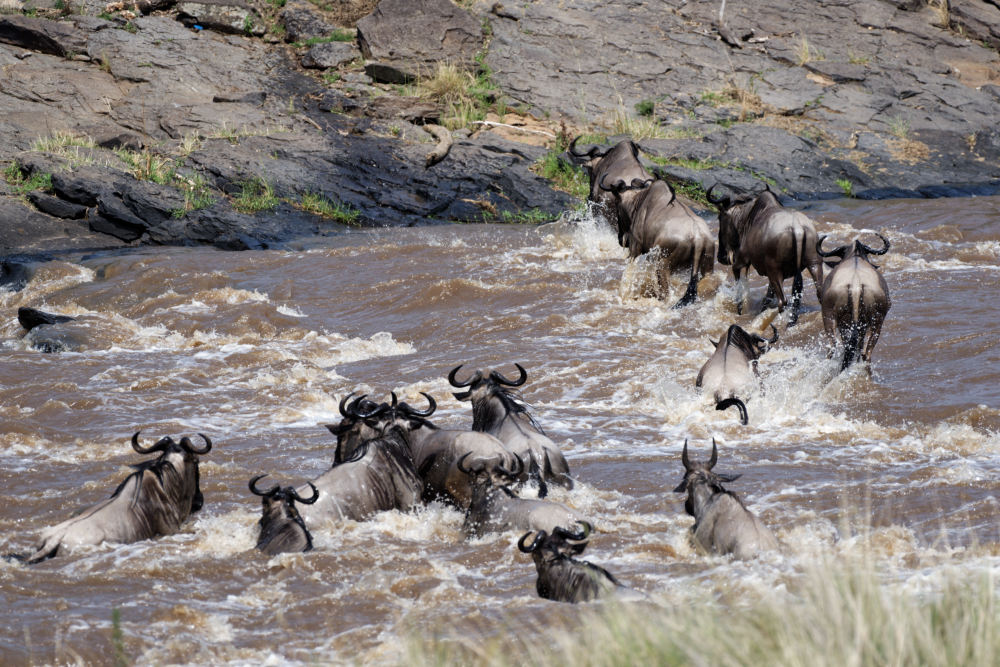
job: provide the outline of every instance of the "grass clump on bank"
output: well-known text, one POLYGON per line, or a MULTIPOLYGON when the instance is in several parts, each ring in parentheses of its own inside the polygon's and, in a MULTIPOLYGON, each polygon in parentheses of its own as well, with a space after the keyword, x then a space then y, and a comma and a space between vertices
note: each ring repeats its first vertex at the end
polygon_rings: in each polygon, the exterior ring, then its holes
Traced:
POLYGON ((315 193, 306 193, 302 195, 301 200, 293 205, 301 209, 346 225, 357 225, 360 215, 359 211, 341 203, 333 201, 315 193))
MULTIPOLYGON (((555 142, 549 151, 532 166, 533 171, 552 182, 554 188, 566 192, 579 199, 584 199, 588 196, 590 188, 588 177, 583 169, 573 164, 562 157, 568 147, 570 141, 566 132, 562 131, 557 134, 555 142)), ((597 143, 587 141, 589 136, 581 137, 582 143, 597 143)))
POLYGON ((3 177, 15 195, 22 197, 33 191, 52 192, 52 178, 50 173, 35 173, 27 178, 18 164, 12 162, 3 170, 3 177))
MULTIPOLYGON (((788 590, 761 591, 762 599, 719 602, 707 595, 705 601, 681 605, 657 606, 647 603, 579 606, 577 614, 557 627, 540 628, 537 635, 501 633, 496 640, 446 639, 429 634, 411 638, 406 663, 416 665, 475 664, 482 665, 729 665, 808 666, 822 667, 904 665, 955 667, 996 665, 1000 659, 1000 611, 996 581, 989 575, 970 581, 953 576, 936 591, 919 593, 887 585, 872 563, 843 562, 828 558, 788 585, 788 590)), ((526 628, 531 625, 511 622, 510 626, 526 628)))
POLYGON ((280 202, 279 198, 275 195, 272 185, 258 177, 254 177, 240 183, 241 190, 231 201, 233 208, 239 212, 249 214, 267 210, 274 210, 280 202))

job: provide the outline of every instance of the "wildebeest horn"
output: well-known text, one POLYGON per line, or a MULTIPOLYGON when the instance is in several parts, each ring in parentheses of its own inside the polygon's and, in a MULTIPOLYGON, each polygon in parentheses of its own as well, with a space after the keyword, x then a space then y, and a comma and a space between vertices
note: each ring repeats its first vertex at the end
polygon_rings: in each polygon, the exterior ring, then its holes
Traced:
POLYGON ((457 373, 462 366, 462 363, 451 370, 448 376, 449 383, 453 386, 461 388, 470 386, 482 379, 482 372, 477 370, 467 381, 459 381, 457 378, 457 373))
POLYGON ((707 467, 710 470, 716 465, 718 457, 717 446, 715 438, 713 436, 713 448, 711 457, 707 467))
POLYGON ((684 446, 682 452, 682 462, 684 466, 686 471, 691 471, 691 465, 690 460, 688 454, 688 439, 685 439, 684 446))
POLYGON ((875 250, 864 244, 859 242, 860 247, 870 254, 877 255, 882 255, 886 254, 890 246, 889 242, 885 237, 880 234, 876 233, 877 236, 882 240, 884 244, 884 248, 880 250, 875 250))
POLYGON ((208 454, 212 447, 212 443, 210 439, 202 433, 197 434, 206 442, 205 447, 199 450, 193 447, 193 444, 190 438, 186 436, 181 439, 180 444, 184 449, 190 453, 198 455, 208 454))
POLYGON ((362 402, 367 396, 367 394, 363 394, 350 404, 346 406, 347 416, 356 419, 365 419, 373 417, 389 409, 386 404, 378 405, 366 412, 361 412, 359 408, 362 402))
POLYGON ((838 256, 843 257, 843 254, 847 247, 848 246, 841 246, 831 251, 823 251, 821 246, 827 235, 821 235, 816 242, 816 251, 819 256, 824 257, 838 256))
POLYGON ((391 402, 390 407, 392 408, 396 408, 398 404, 398 398, 394 391, 390 391, 391 398, 391 402))
POLYGON ((348 394, 342 398, 339 404, 339 410, 341 415, 346 418, 350 418, 350 416, 345 410, 348 400, 357 392, 352 392, 348 394))
POLYGON ((585 521, 580 521, 576 522, 583 527, 577 532, 571 532, 565 529, 560 526, 556 526, 553 530, 553 534, 567 540, 578 541, 586 539, 592 530, 592 527, 590 523, 585 521))
POLYGON ((274 495, 279 490, 280 486, 276 483, 273 487, 266 491, 261 491, 256 487, 256 483, 262 478, 267 476, 267 474, 261 474, 253 477, 249 482, 249 488, 253 494, 264 497, 268 497, 274 495))
POLYGON ((428 400, 429 407, 425 410, 419 411, 406 404, 406 411, 408 415, 418 417, 427 417, 433 414, 436 409, 436 403, 432 396, 424 392, 419 392, 428 400))
POLYGON ((771 339, 766 339, 761 336, 757 334, 753 334, 754 338, 759 342, 765 342, 769 344, 773 344, 777 342, 778 338, 778 333, 776 327, 771 323, 771 327, 773 335, 771 339))
POLYGON ((524 553, 530 553, 536 550, 538 546, 544 539, 547 535, 543 529, 542 531, 538 531, 537 535, 530 545, 526 545, 526 539, 530 536, 532 531, 529 531, 520 538, 517 544, 520 551, 524 553))
POLYGON ((312 489, 313 493, 312 497, 308 499, 303 498, 293 489, 290 491, 289 495, 297 502, 305 504, 314 504, 318 499, 319 495, 318 490, 312 482, 308 482, 308 486, 312 489))
POLYGON ((456 466, 459 471, 469 476, 473 472, 471 468, 466 467, 464 463, 467 458, 472 455, 473 452, 467 452, 461 456, 459 460, 456 462, 456 466))
POLYGON ((519 477, 524 470, 524 462, 518 454, 514 454, 514 457, 517 462, 514 470, 509 470, 501 464, 498 463, 495 467, 497 471, 506 476, 513 479, 519 477))
POLYGON ((599 146, 593 146, 589 151, 582 153, 576 152, 576 142, 583 136, 578 134, 571 142, 567 150, 571 156, 579 158, 587 158, 591 159, 598 156, 599 146))
POLYGON ((606 172, 602 177, 599 183, 599 189, 606 191, 620 193, 626 189, 627 187, 623 179, 619 179, 609 187, 605 183, 608 174, 606 172))
POLYGON ((162 438, 148 448, 141 447, 138 440, 141 431, 137 431, 131 438, 132 447, 136 452, 144 455, 164 450, 168 445, 173 443, 173 441, 168 435, 162 438))
POLYGON ((707 200, 713 205, 718 206, 725 201, 725 197, 717 195, 713 197, 713 193, 715 189, 720 184, 714 183, 705 194, 707 200))
POLYGON ((491 371, 490 376, 495 382, 513 387, 517 387, 523 385, 527 378, 526 370, 519 364, 515 362, 514 364, 519 371, 519 376, 517 380, 510 380, 506 378, 497 371, 491 371))

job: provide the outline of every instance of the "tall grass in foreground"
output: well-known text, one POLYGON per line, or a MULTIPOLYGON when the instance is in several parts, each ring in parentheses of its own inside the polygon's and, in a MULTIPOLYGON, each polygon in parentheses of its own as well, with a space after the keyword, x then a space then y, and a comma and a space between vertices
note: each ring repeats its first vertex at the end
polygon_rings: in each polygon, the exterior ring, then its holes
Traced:
POLYGON ((774 591, 763 598, 730 604, 713 601, 663 609, 646 603, 581 606, 572 622, 538 630, 530 636, 503 632, 491 639, 413 637, 407 663, 419 665, 464 664, 501 665, 751 665, 816 667, 907 665, 936 666, 990 666, 1000 664, 1000 609, 997 604, 997 582, 985 574, 977 581, 956 573, 934 593, 916 594, 882 582, 873 564, 830 561, 790 583, 787 591, 774 591))

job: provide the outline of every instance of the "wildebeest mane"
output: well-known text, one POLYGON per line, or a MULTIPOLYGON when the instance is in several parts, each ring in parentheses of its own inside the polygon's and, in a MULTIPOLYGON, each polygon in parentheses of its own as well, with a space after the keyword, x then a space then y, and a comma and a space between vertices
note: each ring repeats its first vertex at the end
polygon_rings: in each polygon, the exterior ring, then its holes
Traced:
POLYGON ((473 402, 473 430, 487 432, 510 414, 525 416, 533 428, 543 435, 546 434, 531 413, 528 405, 524 402, 519 393, 501 386, 490 381, 491 394, 499 400, 504 408, 504 414, 498 418, 490 407, 488 401, 473 402))

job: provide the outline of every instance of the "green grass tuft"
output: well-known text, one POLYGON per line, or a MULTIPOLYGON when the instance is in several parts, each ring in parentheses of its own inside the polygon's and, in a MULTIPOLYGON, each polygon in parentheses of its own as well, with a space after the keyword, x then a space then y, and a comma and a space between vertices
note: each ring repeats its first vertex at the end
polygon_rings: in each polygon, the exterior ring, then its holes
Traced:
POLYGON ((232 205, 235 210, 244 213, 254 213, 267 210, 272 210, 277 207, 280 201, 276 196, 271 185, 259 177, 254 177, 239 184, 241 188, 240 193, 233 198, 232 205))
POLYGON ((317 193, 304 193, 299 202, 295 205, 303 210, 328 218, 345 225, 357 225, 361 212, 347 205, 330 200, 317 193))

